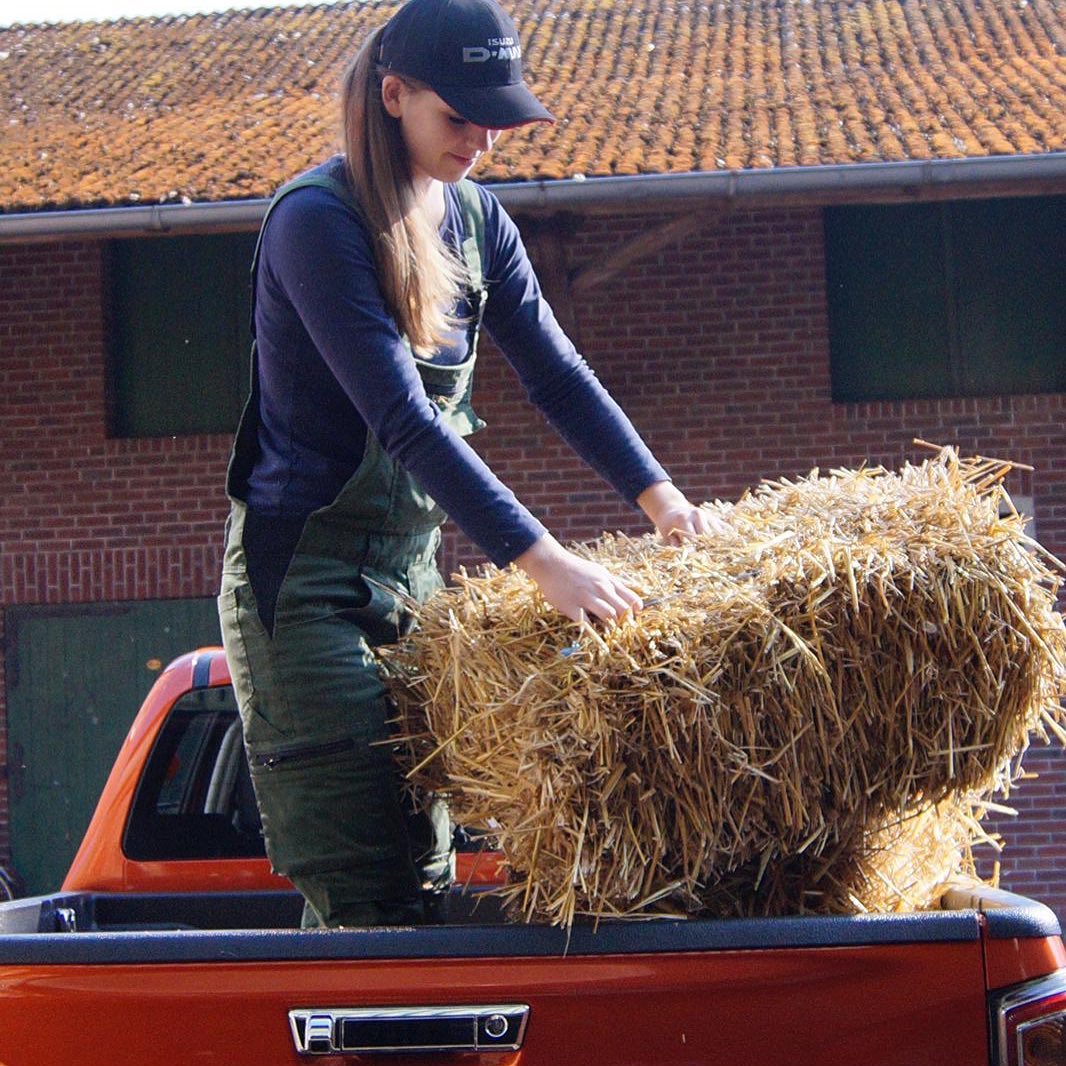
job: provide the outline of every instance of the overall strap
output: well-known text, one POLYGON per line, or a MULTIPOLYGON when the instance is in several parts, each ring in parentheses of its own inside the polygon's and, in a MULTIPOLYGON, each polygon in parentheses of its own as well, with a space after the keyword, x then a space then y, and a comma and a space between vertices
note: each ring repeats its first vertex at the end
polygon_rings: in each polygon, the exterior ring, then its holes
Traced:
POLYGON ((470 274, 472 290, 484 292, 485 286, 483 265, 486 259, 485 232, 485 222, 480 197, 475 184, 467 179, 463 179, 455 185, 463 218, 463 227, 467 237, 463 242, 463 256, 470 274))
POLYGON ((267 222, 273 210, 286 195, 300 188, 315 187, 327 189, 355 211, 361 213, 358 204, 345 184, 327 175, 311 173, 301 176, 282 186, 275 193, 262 219, 250 269, 252 290, 251 295, 251 337, 255 338, 256 280, 262 244, 267 222))
MULTIPOLYGON (((464 179, 455 185, 463 218, 464 232, 468 235, 462 246, 463 257, 468 269, 472 289, 482 294, 477 302, 483 305, 485 285, 483 266, 486 259, 485 222, 480 197, 473 182, 464 179)), ((308 174, 297 178, 283 186, 275 193, 262 220, 251 264, 252 291, 251 296, 251 336, 255 337, 256 278, 265 228, 270 215, 282 198, 299 188, 318 187, 330 191, 355 212, 361 214, 359 205, 346 184, 325 174, 308 174)))
POLYGON ((227 493, 231 499, 243 499, 247 484, 258 448, 258 420, 259 398, 258 357, 255 322, 256 300, 256 278, 260 260, 263 235, 271 212, 284 197, 300 187, 321 187, 329 190, 354 209, 358 208, 346 187, 340 182, 322 174, 309 174, 297 178, 280 188, 273 197, 262 220, 251 265, 250 329, 252 340, 250 359, 250 379, 248 395, 241 415, 227 472, 227 493))

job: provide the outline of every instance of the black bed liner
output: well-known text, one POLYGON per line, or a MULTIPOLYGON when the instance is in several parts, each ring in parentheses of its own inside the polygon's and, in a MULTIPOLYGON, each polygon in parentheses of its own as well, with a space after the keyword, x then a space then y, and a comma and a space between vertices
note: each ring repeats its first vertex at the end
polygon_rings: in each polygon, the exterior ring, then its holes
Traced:
POLYGON ((129 964, 182 962, 509 957, 584 956, 644 953, 676 953, 972 941, 980 938, 982 920, 992 938, 1038 938, 1061 935, 1057 917, 1044 905, 1005 892, 962 909, 891 915, 703 920, 607 920, 594 924, 576 924, 570 932, 542 925, 501 924, 492 909, 477 908, 455 924, 410 928, 301 931, 297 927, 302 903, 297 895, 281 892, 234 893, 134 894, 76 893, 37 897, 0 905, 0 965, 129 964))

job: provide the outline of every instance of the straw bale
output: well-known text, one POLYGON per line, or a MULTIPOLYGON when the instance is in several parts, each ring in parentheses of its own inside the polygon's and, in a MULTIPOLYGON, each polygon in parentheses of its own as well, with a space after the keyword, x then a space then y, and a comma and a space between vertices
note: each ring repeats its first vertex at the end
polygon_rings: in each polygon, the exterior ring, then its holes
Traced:
POLYGON ((977 817, 995 792, 1008 792, 1031 733, 1064 740, 1062 698, 1066 690, 1066 630, 1055 606, 1062 566, 1029 538, 1002 485, 1011 463, 967 458, 947 449, 898 473, 866 468, 764 483, 734 504, 706 503, 728 530, 671 547, 652 537, 605 536, 580 550, 604 563, 643 595, 647 605, 637 616, 609 629, 572 623, 548 606, 517 568, 463 575, 420 609, 418 630, 385 659, 411 786, 447 793, 457 822, 490 827, 512 873, 504 892, 514 917, 568 925, 579 915, 823 913, 909 909, 934 902, 935 886, 960 869, 972 871, 969 844, 982 836, 977 817))

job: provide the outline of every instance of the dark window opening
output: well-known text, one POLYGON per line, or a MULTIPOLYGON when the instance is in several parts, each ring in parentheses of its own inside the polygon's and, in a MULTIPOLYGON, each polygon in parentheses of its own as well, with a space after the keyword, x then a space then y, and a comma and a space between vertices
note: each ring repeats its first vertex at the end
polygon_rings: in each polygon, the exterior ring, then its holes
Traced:
POLYGON ((125 438, 233 432, 247 388, 250 341, 250 269, 256 234, 231 234, 118 240, 110 246, 109 367, 110 435, 125 438))
POLYGON ((826 251, 833 399, 839 402, 930 397, 954 397, 1066 391, 1066 196, 907 205, 836 207, 825 210, 826 251))
POLYGON ((122 845, 125 856, 140 861, 259 857, 265 854, 259 817, 242 740, 241 725, 231 687, 191 690, 175 704, 154 746, 140 783, 122 845))

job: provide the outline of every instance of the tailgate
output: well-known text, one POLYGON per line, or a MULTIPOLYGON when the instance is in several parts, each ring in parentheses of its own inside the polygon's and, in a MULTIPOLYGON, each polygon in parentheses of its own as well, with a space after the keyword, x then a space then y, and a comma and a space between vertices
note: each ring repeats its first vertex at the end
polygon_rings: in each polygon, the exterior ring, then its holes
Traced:
POLYGON ((623 923, 573 931, 572 938, 546 927, 477 926, 377 931, 53 934, 0 938, 0 1060, 7 1066, 38 1066, 45 1061, 94 1066, 137 1063, 167 1066, 213 1063, 241 1066, 329 1062, 498 1066, 785 1064, 789 1066, 976 1066, 987 1061, 987 1021, 978 916, 966 912, 885 918, 623 923), (350 1054, 300 1055, 296 1045, 311 1034, 318 1049, 346 1047, 350 1054), (383 1049, 416 1045, 441 1049, 398 1055, 383 1049), (352 1058, 356 1046, 377 1048, 352 1058))

